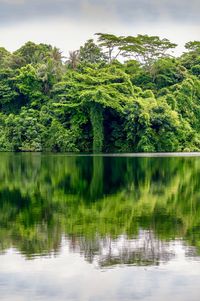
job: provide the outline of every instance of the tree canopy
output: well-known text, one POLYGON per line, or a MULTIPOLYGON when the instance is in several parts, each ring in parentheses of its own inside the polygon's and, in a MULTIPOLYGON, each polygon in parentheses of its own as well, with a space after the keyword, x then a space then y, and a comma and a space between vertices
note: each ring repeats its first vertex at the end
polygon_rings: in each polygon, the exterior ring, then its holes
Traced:
POLYGON ((179 57, 173 57, 173 50, 177 45, 167 39, 162 39, 156 36, 141 35, 133 36, 117 36, 109 33, 96 33, 97 39, 89 39, 80 49, 72 50, 68 57, 64 57, 59 49, 50 45, 28 42, 13 53, 8 52, 4 47, 0 47, 0 151, 45 151, 68 152, 97 152, 194 151, 200 150, 200 47, 200 41, 191 41, 185 44, 185 52, 179 57))

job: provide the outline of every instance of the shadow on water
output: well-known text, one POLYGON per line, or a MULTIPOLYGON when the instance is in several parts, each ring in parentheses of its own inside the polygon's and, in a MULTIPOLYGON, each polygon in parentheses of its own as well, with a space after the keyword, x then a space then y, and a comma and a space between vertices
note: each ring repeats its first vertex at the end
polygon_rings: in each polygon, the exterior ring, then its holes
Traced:
POLYGON ((200 249, 200 157, 146 157, 60 156, 33 154, 0 154, 0 243, 1 253, 12 247, 16 249, 28 259, 32 259, 36 256, 44 256, 59 253, 63 240, 67 241, 70 251, 82 254, 89 263, 98 258, 99 267, 109 267, 121 264, 134 265, 157 265, 161 262, 169 261, 175 255, 170 250, 170 244, 180 239, 188 248, 188 256, 199 256, 200 249))

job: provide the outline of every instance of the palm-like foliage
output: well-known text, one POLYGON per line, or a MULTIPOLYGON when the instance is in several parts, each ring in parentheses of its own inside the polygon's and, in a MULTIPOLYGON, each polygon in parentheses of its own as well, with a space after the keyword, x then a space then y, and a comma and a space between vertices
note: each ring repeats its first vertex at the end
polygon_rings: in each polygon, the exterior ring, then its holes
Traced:
POLYGON ((79 51, 77 50, 75 51, 71 51, 69 52, 69 56, 66 62, 69 67, 74 70, 76 70, 79 62, 79 51))

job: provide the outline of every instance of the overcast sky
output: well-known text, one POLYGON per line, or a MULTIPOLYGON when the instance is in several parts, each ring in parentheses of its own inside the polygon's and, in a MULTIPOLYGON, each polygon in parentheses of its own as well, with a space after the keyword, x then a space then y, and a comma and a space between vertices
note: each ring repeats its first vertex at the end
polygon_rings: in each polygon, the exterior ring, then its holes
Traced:
POLYGON ((66 53, 70 50, 75 50, 87 40, 92 37, 95 32, 107 32, 122 35, 130 35, 144 34, 157 35, 168 38, 173 42, 180 44, 177 53, 183 50, 183 46, 187 41, 194 40, 200 40, 200 0, 0 0, 0 46, 4 46, 9 50, 15 50, 28 40, 39 42, 49 43, 62 49, 66 53))

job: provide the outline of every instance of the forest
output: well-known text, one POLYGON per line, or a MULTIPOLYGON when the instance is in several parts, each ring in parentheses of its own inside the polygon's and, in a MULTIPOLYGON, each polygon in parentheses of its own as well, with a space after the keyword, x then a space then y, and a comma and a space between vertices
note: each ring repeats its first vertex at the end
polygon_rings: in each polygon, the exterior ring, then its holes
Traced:
POLYGON ((96 33, 94 39, 90 39, 78 50, 69 52, 68 57, 64 57, 60 49, 47 44, 28 42, 17 50, 11 53, 4 48, 0 46, 0 151, 29 152, 81 152, 85 153, 118 152, 184 152, 200 151, 200 41, 191 41, 185 44, 185 50, 182 55, 178 57, 174 55, 177 45, 167 39, 154 36, 143 35, 131 36, 120 36, 104 33, 96 33))

